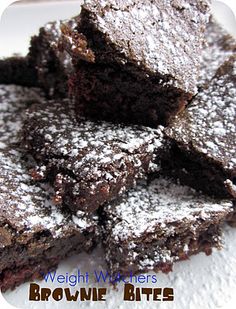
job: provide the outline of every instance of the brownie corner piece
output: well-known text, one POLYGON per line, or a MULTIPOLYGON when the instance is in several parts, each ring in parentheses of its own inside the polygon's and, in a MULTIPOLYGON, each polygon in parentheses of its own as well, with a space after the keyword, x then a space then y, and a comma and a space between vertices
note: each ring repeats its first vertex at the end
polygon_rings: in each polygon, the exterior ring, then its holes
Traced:
POLYGON ((221 197, 230 196, 229 191, 225 186, 225 181, 230 180, 234 186, 236 181, 236 127, 235 123, 236 111, 236 103, 235 99, 236 93, 236 55, 232 56, 223 64, 218 69, 213 79, 209 82, 208 86, 199 93, 185 111, 176 116, 169 128, 164 131, 170 143, 170 154, 163 163, 163 169, 180 178, 183 182, 207 193, 221 197))
POLYGON ((62 39, 65 43, 65 48, 72 56, 76 72, 72 78, 70 83, 77 102, 78 113, 95 118, 141 124, 154 127, 158 124, 165 124, 169 122, 170 118, 182 109, 197 91, 197 80, 199 72, 199 62, 205 28, 208 18, 208 5, 206 1, 128 1, 114 1, 86 1, 82 8, 80 19, 77 29, 62 35, 62 39), (87 51, 94 53, 94 61, 84 59, 84 49, 85 45, 87 51))
POLYGON ((224 223, 228 221, 232 224, 235 223, 235 208, 231 201, 215 199, 202 195, 189 187, 176 184, 170 179, 160 177, 147 183, 141 183, 134 189, 123 195, 121 199, 105 206, 102 210, 101 216, 103 224, 103 240, 105 252, 105 256, 108 266, 108 270, 111 274, 116 275, 121 274, 127 276, 131 274, 146 272, 152 270, 157 271, 161 271, 166 273, 172 270, 173 263, 178 261, 187 259, 192 255, 200 252, 204 252, 208 255, 212 253, 212 247, 221 248, 221 228, 224 223))

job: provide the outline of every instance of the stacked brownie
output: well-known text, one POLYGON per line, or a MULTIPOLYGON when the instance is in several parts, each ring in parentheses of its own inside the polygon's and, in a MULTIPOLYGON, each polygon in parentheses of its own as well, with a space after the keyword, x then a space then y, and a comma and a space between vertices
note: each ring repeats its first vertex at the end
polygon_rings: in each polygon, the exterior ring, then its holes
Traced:
POLYGON ((74 105, 66 100, 63 101, 52 101, 41 104, 35 104, 28 110, 24 127, 24 144, 40 165, 30 170, 33 178, 41 181, 47 178, 54 186, 56 203, 67 206, 73 212, 77 214, 94 212, 100 205, 99 216, 103 231, 103 240, 109 272, 115 274, 119 272, 126 275, 143 271, 153 270, 167 272, 172 269, 172 264, 176 261, 186 259, 191 255, 202 251, 209 255, 213 247, 220 248, 221 227, 226 221, 235 222, 235 208, 230 200, 215 199, 203 195, 188 187, 176 184, 170 179, 157 175, 160 171, 160 162, 167 153, 169 144, 164 142, 162 128, 156 129, 134 126, 127 126, 102 122, 92 122, 81 118, 79 122, 76 118, 74 105), (140 179, 149 174, 147 180, 140 183, 140 179), (158 179, 151 180, 154 176, 158 179))
MULTIPOLYGON (((39 35, 32 38, 30 51, 26 59, 18 59, 24 69, 35 78, 29 86, 38 85, 45 91, 46 99, 38 90, 13 86, 2 86, 0 93, 3 115, 1 119, 0 162, 2 173, 0 180, 0 242, 1 246, 0 285, 5 290, 37 276, 39 272, 54 268, 62 258, 84 249, 89 252, 101 237, 104 247, 109 273, 127 275, 151 270, 169 272, 176 261, 183 260, 199 252, 211 253, 213 247, 220 248, 222 227, 225 222, 235 225, 236 173, 235 169, 236 105, 235 99, 236 79, 236 42, 212 19, 207 25, 209 6, 206 0, 182 1, 86 0, 80 15, 66 22, 49 23, 41 29, 39 35)), ((7 82, 18 83, 17 66, 13 57, 6 65, 13 73, 6 75, 7 82)))
POLYGON ((166 125, 172 117, 186 106, 188 102, 197 92, 197 81, 199 73, 199 66, 205 28, 208 18, 208 1, 166 1, 162 0, 146 1, 107 0, 103 1, 93 0, 83 4, 77 28, 72 29, 69 25, 64 25, 61 45, 69 52, 75 65, 75 72, 70 84, 76 100, 78 113, 96 119, 103 119, 111 121, 140 124, 155 127, 159 124, 166 125))

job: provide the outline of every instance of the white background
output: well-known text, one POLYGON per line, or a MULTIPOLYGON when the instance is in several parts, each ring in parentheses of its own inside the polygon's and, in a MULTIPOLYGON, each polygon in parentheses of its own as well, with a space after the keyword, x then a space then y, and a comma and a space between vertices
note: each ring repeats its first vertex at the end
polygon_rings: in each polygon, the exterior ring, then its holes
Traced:
MULTIPOLYGON (((236 229, 226 227, 224 233, 225 242, 224 247, 220 252, 216 251, 208 258, 203 253, 193 257, 188 261, 177 263, 174 267, 174 271, 168 275, 158 274, 159 282, 154 286, 163 287, 169 286, 175 288, 175 301, 172 303, 157 303, 143 301, 140 303, 124 303, 122 300, 122 285, 119 286, 118 291, 113 290, 107 286, 109 290, 109 294, 105 303, 85 303, 81 304, 75 303, 58 302, 44 303, 30 303, 27 301, 29 284, 27 283, 21 286, 12 292, 8 292, 4 294, 4 298, 10 303, 20 308, 66 309, 83 308, 106 308, 111 309, 135 308, 187 309, 213 309, 217 308, 232 309, 236 307, 236 229)), ((68 18, 79 13, 80 1, 72 1, 68 0, 61 3, 37 4, 37 0, 34 5, 16 5, 9 8, 3 14, 0 25, 0 57, 9 56, 13 53, 18 53, 26 55, 30 36, 37 33, 39 27, 45 23, 52 20, 68 18)), ((88 271, 92 273, 94 269, 100 269, 105 268, 102 249, 98 248, 91 255, 83 254, 73 257, 61 263, 58 271, 64 274, 67 272, 71 273, 75 272, 78 267, 84 272, 88 271)), ((214 1, 213 8, 215 15, 218 19, 230 32, 236 36, 236 29, 234 16, 231 11, 218 1, 214 1)), ((4 0, 0 0, 0 16, 4 8, 12 1, 4 0)), ((236 4, 235 0, 225 0, 224 2, 231 6, 232 10, 235 10, 236 4)), ((4 300, 0 298, 0 308, 7 309, 7 304, 4 300)), ((47 287, 45 283, 41 281, 41 286, 47 287)))

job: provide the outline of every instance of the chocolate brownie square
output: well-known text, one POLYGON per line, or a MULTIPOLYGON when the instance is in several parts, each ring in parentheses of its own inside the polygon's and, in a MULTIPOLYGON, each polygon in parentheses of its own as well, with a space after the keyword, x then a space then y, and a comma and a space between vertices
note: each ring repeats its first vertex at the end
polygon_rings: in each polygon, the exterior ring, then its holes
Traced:
POLYGON ((106 206, 102 209, 101 217, 103 221, 103 240, 105 252, 105 256, 108 266, 108 271, 119 279, 119 275, 128 276, 132 273, 133 274, 152 270, 157 271, 167 272, 171 271, 174 262, 187 259, 192 255, 201 252, 205 252, 208 256, 211 252, 213 247, 220 248, 221 244, 220 240, 222 223, 229 220, 232 224, 235 219, 235 208, 231 201, 223 200, 215 200, 211 198, 200 194, 189 187, 176 184, 171 180, 166 178, 160 178, 146 182, 141 183, 134 189, 123 195, 121 199, 106 206))
MULTIPOLYGON (((52 97, 68 97, 68 78, 72 71, 72 65, 71 60, 69 56, 66 52, 59 52, 58 48, 59 38, 61 34, 61 21, 56 21, 54 22, 48 22, 45 26, 40 28, 39 34, 32 37, 30 45, 29 53, 27 57, 28 61, 30 67, 35 67, 37 75, 39 86, 43 88, 47 96, 52 97)), ((68 21, 68 25, 73 29, 76 24, 76 18, 72 18, 72 19, 68 21)))
POLYGON ((48 184, 34 184, 28 173, 29 159, 24 152, 21 151, 18 144, 18 137, 24 116, 26 107, 34 98, 38 98, 38 92, 34 93, 34 89, 28 89, 17 86, 0 86, 0 162, 0 168, 1 172, 0 181, 0 287, 3 292, 33 278, 40 277, 41 273, 54 269, 63 258, 83 250, 89 251, 97 244, 99 232, 96 215, 77 214, 76 216, 58 208, 50 202, 49 194, 51 189, 48 184))
POLYGON ((104 122, 93 122, 83 119, 78 120, 75 113, 73 104, 66 100, 47 102, 33 106, 29 109, 24 127, 24 145, 40 165, 31 171, 34 178, 41 180, 47 178, 53 183, 56 193, 54 202, 66 204, 73 211, 82 210, 90 212, 107 202, 115 198, 129 188, 135 185, 136 179, 145 177, 148 172, 159 170, 159 161, 164 151, 162 128, 154 129, 138 126, 128 126, 104 122))
POLYGON ((207 43, 202 52, 200 65, 201 63, 200 75, 198 83, 198 87, 201 88, 206 87, 216 73, 217 69, 231 56, 236 53, 236 40, 219 24, 215 21, 212 16, 206 28, 205 38, 207 43))
POLYGON ((182 182, 206 193, 221 197, 227 197, 229 194, 234 195, 236 180, 236 86, 236 56, 233 56, 218 69, 216 74, 209 84, 207 88, 202 90, 189 106, 188 108, 175 118, 170 127, 166 129, 165 133, 170 143, 170 151, 163 164, 163 168, 168 174, 172 173, 173 176, 179 178, 182 182))
POLYGON ((111 121, 140 124, 155 127, 159 124, 166 125, 172 116, 179 112, 197 92, 197 81, 199 73, 200 56, 204 39, 205 26, 208 21, 208 1, 165 1, 161 0, 145 1, 89 0, 83 5, 77 29, 72 29, 65 24, 62 28, 61 46, 71 54, 76 72, 70 80, 70 85, 76 101, 78 114, 88 116, 95 119, 102 119, 111 121))

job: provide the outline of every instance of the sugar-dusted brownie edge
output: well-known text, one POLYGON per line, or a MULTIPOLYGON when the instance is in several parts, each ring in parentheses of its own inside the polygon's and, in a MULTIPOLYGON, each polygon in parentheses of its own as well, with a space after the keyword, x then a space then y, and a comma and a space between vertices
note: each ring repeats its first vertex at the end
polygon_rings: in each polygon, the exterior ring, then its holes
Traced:
POLYGON ((192 186, 209 194, 221 197, 230 197, 231 191, 225 182, 228 180, 232 182, 231 188, 235 183, 236 179, 235 136, 236 138, 235 124, 235 115, 236 111, 235 98, 235 89, 236 77, 235 72, 236 60, 236 56, 231 56, 218 70, 206 89, 203 89, 183 113, 176 117, 171 126, 164 131, 170 146, 169 156, 167 155, 162 164, 163 172, 180 179, 182 183, 192 186))
POLYGON ((199 193, 188 187, 176 184, 172 180, 160 177, 160 178, 152 180, 147 183, 141 183, 134 189, 123 195, 123 197, 111 204, 105 206, 100 213, 100 219, 103 225, 103 241, 106 261, 108 266, 108 271, 113 275, 117 274, 128 275, 152 270, 157 271, 167 272, 171 271, 174 262, 187 259, 192 255, 200 252, 204 252, 208 255, 212 253, 212 247, 221 248, 221 225, 228 221, 232 224, 235 224, 235 208, 231 201, 226 200, 212 199, 199 193))
MULTIPOLYGON (((12 84, 30 87, 41 87, 44 91, 47 97, 68 97, 68 79, 72 71, 72 66, 71 61, 66 52, 60 52, 58 49, 59 38, 61 34, 61 21, 56 21, 54 22, 49 22, 39 29, 38 34, 32 37, 30 43, 29 51, 26 57, 20 57, 16 56, 0 60, 0 84, 12 84)), ((75 25, 76 17, 67 21, 71 28, 75 25)))
MULTIPOLYGON (((21 156, 14 151, 13 160, 11 157, 12 153, 5 152, 5 156, 0 158, 4 160, 3 164, 7 167, 7 175, 2 175, 1 190, 6 191, 0 194, 0 259, 0 287, 2 291, 13 289, 26 281, 41 277, 43 273, 56 268, 58 264, 62 259, 82 251, 90 252, 95 247, 99 240, 99 232, 96 217, 79 215, 73 216, 67 212, 58 210, 52 203, 47 193, 48 189, 34 184, 30 184, 27 169, 22 169, 21 163, 16 165, 13 163, 16 156, 21 156), (13 167, 14 171, 10 170, 9 166, 13 167), (18 180, 11 179, 12 176, 18 180), (20 173, 15 173, 16 169, 20 173)), ((2 166, 1 167, 2 174, 4 172, 2 166)))
POLYGON ((23 130, 23 144, 36 160, 38 165, 30 172, 35 180, 49 179, 56 189, 55 202, 59 204, 64 203, 73 211, 82 210, 92 212, 101 205, 115 198, 130 187, 134 186, 138 178, 145 178, 148 172, 154 171, 158 172, 161 157, 165 151, 165 146, 163 142, 163 128, 153 129, 140 126, 126 126, 122 124, 115 124, 104 122, 93 122, 81 118, 79 122, 76 116, 73 103, 67 100, 62 101, 52 101, 39 105, 32 106, 26 113, 26 119, 23 130))
POLYGON ((84 250, 89 252, 97 244, 99 236, 99 229, 96 215, 86 215, 77 213, 77 216, 73 215, 67 211, 56 208, 52 203, 50 199, 50 187, 46 184, 34 184, 28 173, 28 168, 33 164, 30 158, 19 146, 19 134, 25 114, 25 110, 33 101, 41 104, 40 90, 11 85, 0 85, 0 109, 1 113, 0 126, 0 167, 1 171, 0 184, 0 287, 2 291, 14 288, 24 282, 39 277, 41 273, 56 268, 57 264, 64 258, 73 254, 84 250))
MULTIPOLYGON (((194 69, 199 65, 197 60, 194 55, 201 50, 204 39, 204 31, 209 18, 209 1, 182 1, 182 3, 159 1, 145 2, 147 1, 123 1, 110 0, 101 2, 97 0, 91 1, 86 1, 82 6, 78 28, 87 38, 89 47, 94 50, 96 63, 104 63, 135 64, 138 69, 143 71, 147 74, 158 74, 163 78, 167 75, 166 81, 172 77, 175 81, 176 86, 188 93, 195 93, 196 89, 196 81, 191 80, 198 77, 198 71, 194 69), (178 41, 178 48, 185 51, 182 55, 182 60, 177 57, 175 53, 170 47, 172 38, 176 41, 180 36, 185 43, 178 41), (195 34, 195 38, 188 36, 188 40, 184 37, 185 33, 179 32, 183 25, 188 28, 190 32, 195 34), (158 45, 153 42, 154 37, 158 41, 162 48, 161 53, 158 45), (162 32, 164 32, 169 41, 162 40, 162 32), (173 56, 171 64, 166 59, 171 55, 173 56), (192 44, 190 51, 187 45, 191 40, 192 44), (146 30, 148 37, 143 36, 146 30), (156 56, 151 53, 158 54, 158 62, 156 56), (180 21, 177 28, 176 20, 180 21), (186 67, 183 73, 183 66, 186 67), (187 57, 191 58, 191 60, 185 58, 187 57), (192 70, 192 74, 188 73, 192 70)), ((76 52, 74 59, 76 62, 76 52)))
MULTIPOLYGON (((193 62, 198 68, 199 62, 195 59, 199 57, 202 38, 207 18, 200 17, 193 14, 196 19, 196 23, 200 22, 199 28, 201 40, 197 35, 191 48, 197 48, 196 57, 186 49, 182 56, 181 73, 174 66, 172 74, 168 70, 181 60, 180 54, 174 62, 172 56, 172 66, 163 62, 159 59, 154 61, 150 54, 151 64, 142 60, 151 49, 145 47, 149 43, 145 41, 141 47, 145 50, 142 58, 139 54, 139 48, 130 47, 135 37, 132 33, 132 21, 128 23, 126 31, 117 29, 117 34, 111 25, 112 30, 106 28, 106 21, 109 25, 109 17, 105 22, 106 11, 110 12, 110 19, 114 14, 120 24, 127 22, 124 14, 132 10, 132 6, 139 5, 132 2, 129 7, 122 10, 114 0, 105 7, 105 2, 101 4, 97 1, 87 2, 82 8, 79 25, 77 31, 64 31, 62 40, 66 49, 71 55, 74 61, 76 74, 70 79, 70 87, 77 103, 77 111, 79 115, 84 115, 94 119, 103 119, 111 121, 140 124, 155 127, 159 124, 166 125, 175 114, 184 108, 184 107, 196 92, 198 70, 194 68, 193 62), (187 69, 183 70, 184 60, 187 54, 192 60, 187 69), (84 50, 86 46, 87 53, 87 61, 84 61, 84 50), (116 15, 116 11, 120 12, 119 18, 116 15), (136 52, 140 57, 135 58, 136 52), (128 43, 128 37, 132 37, 128 43), (156 64, 156 70, 152 69, 156 64), (193 80, 195 75, 195 83, 193 80)), ((195 5, 201 7, 201 13, 207 11, 204 2, 195 5)), ((181 8, 173 3, 177 16, 181 15, 181 8)), ((156 51, 160 58, 166 53, 156 51)), ((191 11, 192 7, 188 10, 186 4, 182 11, 191 11)), ((196 24, 190 29, 196 34, 196 24)), ((120 2, 120 6, 126 6, 125 2, 120 2)), ((196 7, 192 6, 195 14, 196 7)), ((149 34, 153 33, 151 27, 149 34)), ((144 34, 141 38, 147 38, 144 34)), ((161 9, 165 11, 166 7, 161 9)))
POLYGON ((198 81, 198 87, 200 90, 208 85, 211 80, 214 76, 219 67, 231 56, 236 53, 236 39, 229 34, 215 19, 212 15, 206 28, 205 37, 206 43, 202 51, 200 65, 200 75, 198 81))
MULTIPOLYGON (((27 55, 29 65, 35 67, 37 75, 39 86, 43 88, 45 92, 48 97, 68 97, 68 79, 72 71, 72 65, 71 60, 66 52, 62 52, 58 50, 58 46, 59 40, 61 33, 61 21, 57 21, 53 22, 48 22, 45 26, 40 28, 38 35, 33 36, 31 40, 28 56, 27 55)), ((67 21, 68 25, 73 29, 76 23, 77 18, 75 17, 67 21)))

